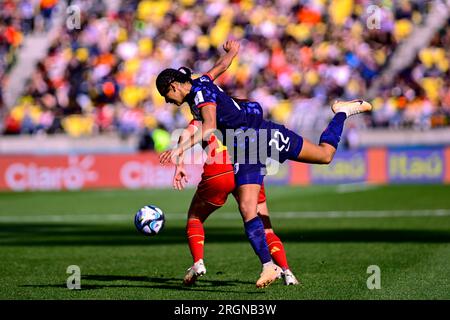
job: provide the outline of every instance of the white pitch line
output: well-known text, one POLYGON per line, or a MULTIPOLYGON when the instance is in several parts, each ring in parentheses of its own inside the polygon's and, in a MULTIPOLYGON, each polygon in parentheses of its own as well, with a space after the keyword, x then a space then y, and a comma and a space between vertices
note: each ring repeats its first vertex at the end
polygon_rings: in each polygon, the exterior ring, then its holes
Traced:
POLYGON ((349 193, 362 192, 375 189, 378 189, 379 187, 380 186, 371 184, 363 183, 351 183, 349 184, 341 184, 336 186, 336 188, 335 192, 339 194, 345 193, 349 193))
MULTIPOLYGON (((272 212, 271 215, 274 219, 294 219, 341 218, 367 218, 412 217, 433 217, 450 216, 450 209, 437 209, 435 210, 381 210, 359 211, 306 211, 272 212)), ((27 216, 18 214, 13 216, 0 216, 0 223, 6 223, 10 222, 19 223, 37 223, 41 222, 60 223, 75 223, 112 222, 121 222, 128 221, 133 222, 134 214, 90 214, 54 215, 43 215, 27 216)), ((240 219, 239 212, 216 212, 212 217, 217 220, 229 220, 240 219)), ((167 220, 186 220, 186 214, 184 213, 166 213, 167 220)))

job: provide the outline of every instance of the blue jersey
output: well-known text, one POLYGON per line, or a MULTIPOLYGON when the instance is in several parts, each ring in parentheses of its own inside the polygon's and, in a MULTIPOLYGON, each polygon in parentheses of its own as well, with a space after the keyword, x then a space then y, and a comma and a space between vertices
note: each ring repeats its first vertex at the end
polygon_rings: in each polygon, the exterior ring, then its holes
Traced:
POLYGON ((267 156, 282 163, 288 159, 296 160, 303 144, 303 138, 281 125, 263 119, 263 111, 259 103, 250 101, 242 101, 236 102, 219 87, 213 83, 212 79, 207 74, 199 78, 192 81, 192 88, 185 101, 189 104, 191 111, 195 120, 204 121, 200 109, 208 105, 216 107, 216 122, 217 128, 222 134, 223 143, 229 148, 229 152, 233 162, 237 167, 235 174, 237 186, 245 184, 262 184, 265 173, 265 164, 267 156), (232 141, 226 141, 227 129, 235 130, 232 141), (260 157, 259 145, 267 147, 268 151, 266 156, 260 157))
POLYGON ((257 154, 256 142, 258 141, 257 132, 263 121, 263 111, 260 103, 244 100, 235 100, 226 94, 221 88, 214 84, 211 78, 207 74, 201 77, 193 80, 191 90, 185 100, 190 106, 191 112, 195 120, 203 121, 200 109, 208 105, 216 107, 216 124, 217 128, 221 133, 221 140, 228 148, 234 163, 237 156, 238 152, 246 152, 253 155, 257 154), (254 129, 252 135, 245 138, 244 135, 249 132, 248 129, 254 129), (232 130, 227 132, 227 129, 232 130))
POLYGON ((203 107, 210 105, 216 106, 216 121, 217 129, 221 131, 225 138, 226 133, 226 129, 242 129, 244 130, 248 128, 247 115, 244 108, 243 108, 212 81, 207 75, 203 75, 203 76, 192 81, 192 87, 190 93, 186 96, 186 101, 189 105, 193 116, 195 120, 203 121, 200 110, 203 107))
POLYGON ((238 101, 239 106, 245 111, 246 115, 247 124, 248 128, 251 128, 256 129, 260 128, 263 122, 263 110, 261 106, 258 102, 242 100, 238 101))

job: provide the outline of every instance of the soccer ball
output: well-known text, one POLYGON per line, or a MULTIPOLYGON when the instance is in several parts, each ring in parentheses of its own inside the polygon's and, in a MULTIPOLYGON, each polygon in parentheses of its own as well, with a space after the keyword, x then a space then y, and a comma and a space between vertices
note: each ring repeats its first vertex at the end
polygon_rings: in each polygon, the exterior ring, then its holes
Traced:
POLYGON ((145 235, 149 236, 153 236, 159 233, 163 228, 165 221, 165 217, 161 209, 155 206, 151 205, 147 205, 138 210, 135 216, 134 222, 137 230, 145 235))

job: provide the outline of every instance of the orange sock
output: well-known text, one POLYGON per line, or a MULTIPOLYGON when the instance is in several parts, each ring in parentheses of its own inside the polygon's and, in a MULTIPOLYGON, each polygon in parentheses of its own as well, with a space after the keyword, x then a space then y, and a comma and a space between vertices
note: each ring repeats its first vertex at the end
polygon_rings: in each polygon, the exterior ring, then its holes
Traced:
POLYGON ((290 269, 289 268, 284 247, 281 241, 275 233, 271 232, 270 233, 266 233, 266 239, 269 249, 271 255, 276 264, 282 268, 284 270, 290 269))
POLYGON ((186 232, 187 232, 188 242, 192 257, 193 257, 194 263, 203 258, 204 254, 204 231, 203 224, 200 220, 196 219, 189 219, 187 223, 186 232))

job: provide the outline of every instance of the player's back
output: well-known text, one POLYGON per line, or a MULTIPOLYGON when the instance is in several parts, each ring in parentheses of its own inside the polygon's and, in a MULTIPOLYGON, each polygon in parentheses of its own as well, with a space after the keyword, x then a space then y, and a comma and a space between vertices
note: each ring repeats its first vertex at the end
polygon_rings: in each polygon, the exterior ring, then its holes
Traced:
POLYGON ((239 99, 235 99, 241 108, 245 110, 246 114, 246 118, 247 126, 250 128, 258 129, 260 127, 263 120, 263 110, 261 106, 258 102, 247 100, 239 99))

